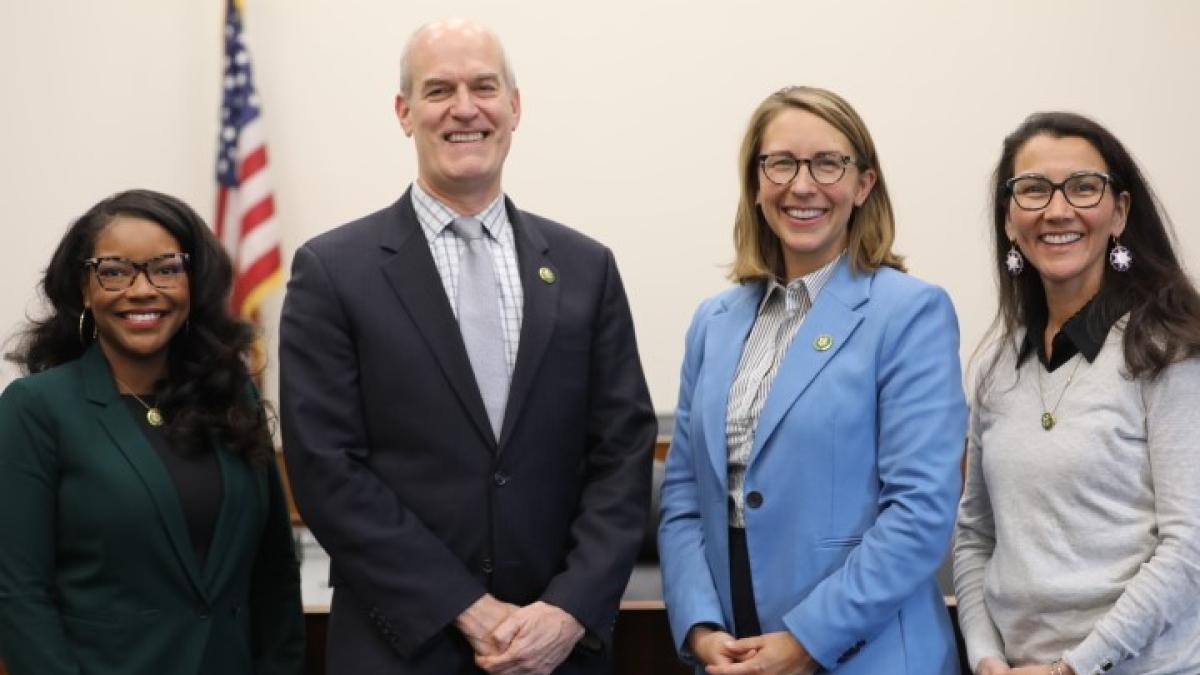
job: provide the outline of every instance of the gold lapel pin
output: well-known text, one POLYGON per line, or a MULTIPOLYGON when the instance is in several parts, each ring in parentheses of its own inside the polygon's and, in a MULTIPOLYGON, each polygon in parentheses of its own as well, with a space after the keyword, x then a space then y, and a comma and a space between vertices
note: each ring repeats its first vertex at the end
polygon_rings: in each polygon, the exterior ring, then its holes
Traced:
POLYGON ((543 266, 538 271, 539 278, 546 284, 554 284, 557 278, 555 273, 551 268, 543 266))
POLYGON ((833 346, 834 342, 833 337, 828 334, 821 334, 814 339, 813 344, 814 349, 823 352, 828 350, 833 346))

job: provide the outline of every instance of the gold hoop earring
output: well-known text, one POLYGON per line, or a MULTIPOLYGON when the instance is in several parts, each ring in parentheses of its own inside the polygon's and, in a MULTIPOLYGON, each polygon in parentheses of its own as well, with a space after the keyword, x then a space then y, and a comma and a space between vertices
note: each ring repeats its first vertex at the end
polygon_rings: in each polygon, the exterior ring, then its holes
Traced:
POLYGON ((84 328, 87 312, 87 308, 84 308, 79 315, 78 328, 78 335, 81 345, 85 346, 89 343, 85 340, 84 328))

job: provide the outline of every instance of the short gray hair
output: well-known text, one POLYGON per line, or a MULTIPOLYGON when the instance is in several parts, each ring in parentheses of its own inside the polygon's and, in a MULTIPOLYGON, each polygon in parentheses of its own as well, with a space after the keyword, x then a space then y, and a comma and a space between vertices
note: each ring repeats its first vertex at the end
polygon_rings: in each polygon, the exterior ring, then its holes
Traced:
POLYGON ((436 24, 457 21, 464 23, 473 23, 487 33, 494 41, 498 50, 502 74, 506 85, 511 90, 515 90, 517 86, 516 79, 505 49, 498 35, 489 28, 477 22, 458 19, 450 19, 427 22, 414 30, 407 41, 402 51, 399 64, 400 77, 399 86, 401 94, 407 98, 412 95, 411 51, 420 34, 436 24))

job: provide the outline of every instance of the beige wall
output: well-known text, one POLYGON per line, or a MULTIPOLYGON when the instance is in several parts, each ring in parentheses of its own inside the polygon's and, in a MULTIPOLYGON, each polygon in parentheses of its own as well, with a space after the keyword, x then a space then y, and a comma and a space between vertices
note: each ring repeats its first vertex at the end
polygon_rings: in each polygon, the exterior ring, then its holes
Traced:
MULTIPOLYGON (((308 237, 393 201, 414 175, 413 147, 400 133, 391 111, 399 46, 416 25, 450 12, 479 17, 496 28, 507 44, 522 90, 525 114, 507 166, 506 188, 521 206, 573 225, 614 247, 631 297, 645 367, 657 409, 674 407, 683 334, 696 302, 724 287, 722 266, 731 256, 730 225, 736 193, 734 158, 743 125, 760 98, 784 84, 816 84, 837 90, 855 104, 873 130, 899 215, 899 247, 916 275, 947 287, 959 309, 965 358, 986 327, 995 307, 987 252, 986 183, 1003 135, 1034 109, 1065 108, 1088 113, 1111 127, 1139 158, 1176 224, 1185 262, 1200 267, 1200 202, 1194 200, 1200 139, 1193 126, 1200 117, 1199 3, 1114 1, 912 2, 608 0, 588 3, 542 0, 247 0, 248 37, 265 110, 285 258, 308 237)), ((68 221, 106 194, 135 185, 177 193, 211 218, 223 3, 218 0, 135 0, 32 2, 0 0, 0 282, 0 332, 8 336, 26 313, 39 310, 33 287, 68 221)), ((281 296, 268 306, 268 336, 273 343, 281 296)), ((4 365, 0 385, 16 373, 4 365)))

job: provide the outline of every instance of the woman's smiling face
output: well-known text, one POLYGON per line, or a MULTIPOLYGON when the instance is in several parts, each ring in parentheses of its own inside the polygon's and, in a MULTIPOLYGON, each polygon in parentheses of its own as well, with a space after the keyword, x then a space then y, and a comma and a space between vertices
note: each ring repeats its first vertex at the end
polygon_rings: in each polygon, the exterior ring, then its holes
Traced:
MULTIPOLYGON (((165 366, 167 349, 171 339, 187 320, 190 309, 190 289, 186 269, 182 270, 169 289, 152 285, 145 271, 137 269, 131 286, 121 290, 108 290, 101 286, 94 267, 90 267, 83 281, 84 304, 94 316, 98 341, 114 372, 123 372, 126 365, 151 363, 158 367, 165 366)), ((140 263, 169 253, 182 254, 183 250, 179 242, 162 226, 152 221, 132 216, 117 216, 97 234, 93 247, 92 258, 119 258, 140 263)))
POLYGON ((759 155, 785 154, 804 161, 826 153, 853 158, 840 179, 831 184, 820 184, 814 180, 807 163, 800 166, 795 178, 786 185, 777 185, 766 178, 760 169, 756 202, 772 232, 780 239, 787 281, 812 272, 836 258, 846 246, 849 223, 855 207, 863 205, 876 181, 874 169, 860 171, 854 163, 859 160, 849 139, 829 123, 808 111, 793 108, 782 111, 770 121, 765 129, 759 155))
MULTIPOLYGON (((1022 209, 1009 197, 1005 233, 1014 242, 1040 276, 1048 292, 1064 293, 1069 297, 1085 300, 1095 295, 1102 283, 1109 241, 1123 232, 1130 203, 1129 193, 1118 192, 1109 184, 1101 200, 1093 206, 1081 208, 1071 204, 1061 190, 1054 190, 1047 206, 1033 210, 1022 209)), ((1041 176, 1056 184, 1084 171, 1107 174, 1109 170, 1099 151, 1088 141, 1079 137, 1055 137, 1045 133, 1030 138, 1017 152, 1014 159, 1014 176, 1041 176)))

